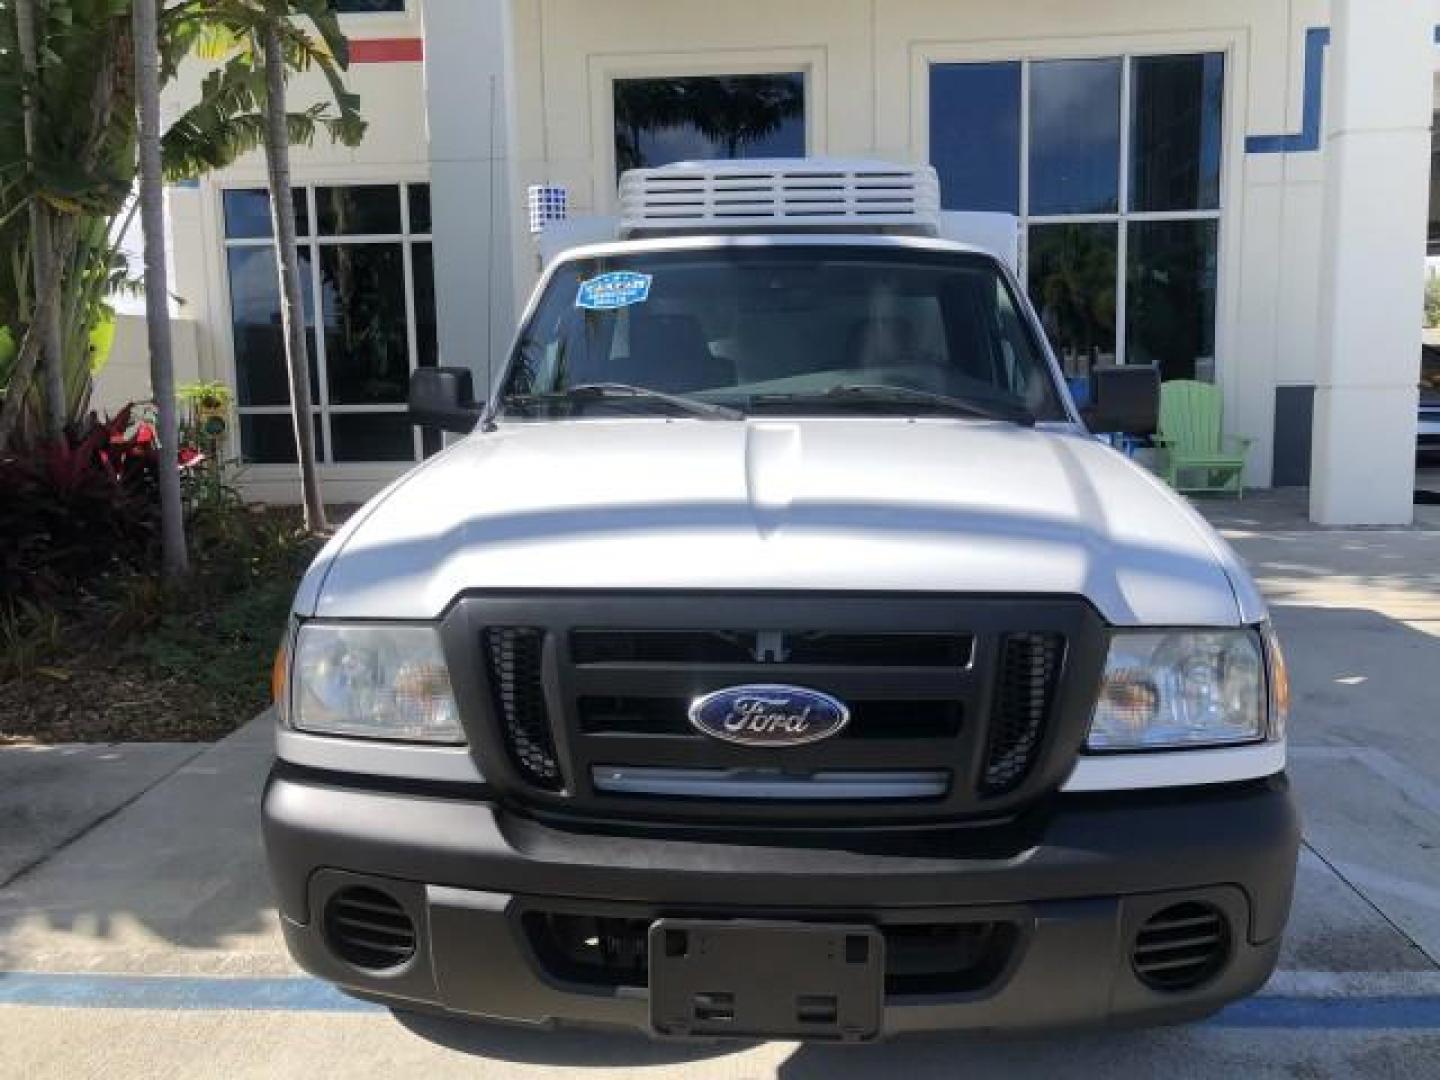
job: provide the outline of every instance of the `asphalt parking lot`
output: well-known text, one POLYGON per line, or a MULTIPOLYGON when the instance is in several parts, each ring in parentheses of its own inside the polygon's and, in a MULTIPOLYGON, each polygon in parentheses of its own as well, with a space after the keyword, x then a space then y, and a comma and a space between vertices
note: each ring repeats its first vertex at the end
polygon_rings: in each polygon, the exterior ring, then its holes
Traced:
POLYGON ((298 975, 284 954, 265 882, 255 823, 269 740, 263 720, 212 747, 182 746, 13 749, 0 752, 0 1077, 126 1078, 220 1076, 473 1077, 610 1076, 720 1077, 1067 1076, 1440 1077, 1440 508, 1426 507, 1421 528, 1324 532, 1306 527, 1298 502, 1275 497, 1207 508, 1254 569, 1272 604, 1296 680, 1291 769, 1307 828, 1296 902, 1280 971, 1262 994, 1200 1025, 1148 1031, 1077 1034, 999 1041, 960 1035, 932 1036, 857 1048, 801 1046, 792 1043, 667 1045, 626 1034, 528 1031, 434 1019, 398 1019, 298 975))

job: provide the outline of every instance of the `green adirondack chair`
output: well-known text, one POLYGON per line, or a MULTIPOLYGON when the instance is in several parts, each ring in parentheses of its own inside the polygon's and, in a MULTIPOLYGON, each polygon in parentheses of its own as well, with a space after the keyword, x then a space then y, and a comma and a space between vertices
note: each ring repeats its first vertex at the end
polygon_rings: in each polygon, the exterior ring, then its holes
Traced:
POLYGON ((1223 406, 1220 388, 1198 381, 1178 380, 1164 383, 1161 388, 1158 434, 1154 443, 1164 451, 1164 479, 1179 492, 1227 492, 1243 498, 1243 471, 1251 439, 1222 435, 1223 406))

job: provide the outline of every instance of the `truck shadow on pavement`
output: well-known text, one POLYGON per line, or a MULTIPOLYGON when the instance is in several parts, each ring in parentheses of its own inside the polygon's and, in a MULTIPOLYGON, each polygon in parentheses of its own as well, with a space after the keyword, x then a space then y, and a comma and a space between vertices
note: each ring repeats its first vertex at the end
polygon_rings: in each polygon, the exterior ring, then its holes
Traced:
MULTIPOLYGON (((659 1042, 637 1032, 577 1028, 539 1029, 400 1011, 391 1014, 404 1029, 440 1047, 492 1061, 570 1069, 640 1068, 691 1063, 730 1056, 772 1058, 783 1054, 776 1075, 788 1078, 873 1077, 895 1080, 895 1069, 904 1068, 908 1080, 918 1075, 954 1077, 956 1068, 982 1062, 996 1067, 1031 1056, 1051 1058, 1083 1051, 1097 1062, 1124 1057, 1123 1047, 1141 1048, 1186 1037, 1181 1028, 1168 1031, 1112 1031, 1063 1033, 1024 1039, 988 1037, 970 1033, 910 1035, 866 1045, 768 1043, 750 1040, 659 1042)), ((726 1071, 750 1076, 748 1069, 726 1071)))
POLYGON ((392 1017, 411 1033, 439 1046, 481 1058, 512 1063, 577 1069, 592 1068, 648 1067, 683 1064, 745 1052, 760 1044, 745 1041, 671 1042, 653 1040, 637 1032, 572 1028, 550 1029, 511 1026, 480 1020, 468 1020, 394 1009, 392 1017))
POLYGON ((664 1076, 775 1077, 779 1080, 897 1080, 1009 1077, 1090 1080, 1105 1076, 1150 1076, 1361 1077, 1377 1080, 1425 1075, 1423 1063, 1440 1051, 1440 1032, 1433 1030, 1329 1029, 1319 1020, 1288 1028, 1231 1026, 1206 1023, 1156 1029, 1074 1031, 1022 1037, 964 1033, 911 1035, 859 1046, 731 1041, 707 1043, 658 1043, 636 1032, 518 1029, 494 1024, 398 1013, 395 1018, 412 1033, 439 1047, 501 1065, 540 1066, 576 1074, 589 1070, 666 1069, 664 1076))

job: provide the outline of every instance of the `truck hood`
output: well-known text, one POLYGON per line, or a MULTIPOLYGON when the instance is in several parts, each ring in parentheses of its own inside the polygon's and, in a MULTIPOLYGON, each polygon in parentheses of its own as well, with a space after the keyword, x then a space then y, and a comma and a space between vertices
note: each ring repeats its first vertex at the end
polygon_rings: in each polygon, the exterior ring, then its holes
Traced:
POLYGON ((346 618, 434 619, 465 590, 786 590, 1082 595, 1115 625, 1230 625, 1260 617, 1264 609, 1239 561, 1188 504, 1122 456, 1083 434, 956 419, 834 418, 736 421, 642 419, 509 423, 490 433, 473 435, 398 481, 354 517, 317 559, 296 597, 297 614, 346 618))

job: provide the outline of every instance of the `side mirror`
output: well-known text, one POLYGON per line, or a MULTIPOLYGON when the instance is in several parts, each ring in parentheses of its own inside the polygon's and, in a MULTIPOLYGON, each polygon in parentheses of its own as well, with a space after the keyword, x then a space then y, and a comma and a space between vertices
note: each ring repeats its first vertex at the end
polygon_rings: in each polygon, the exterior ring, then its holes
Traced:
POLYGON ((483 407, 474 400, 472 376, 468 369, 452 367, 419 367, 412 374, 409 386, 409 415, 412 423, 419 426, 467 434, 474 429, 482 415, 483 407))
POLYGON ((1120 433, 1137 436, 1154 435, 1158 425, 1160 379, 1158 367, 1136 366, 1096 367, 1090 377, 1090 404, 1080 412, 1090 431, 1098 433, 1120 433))

